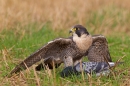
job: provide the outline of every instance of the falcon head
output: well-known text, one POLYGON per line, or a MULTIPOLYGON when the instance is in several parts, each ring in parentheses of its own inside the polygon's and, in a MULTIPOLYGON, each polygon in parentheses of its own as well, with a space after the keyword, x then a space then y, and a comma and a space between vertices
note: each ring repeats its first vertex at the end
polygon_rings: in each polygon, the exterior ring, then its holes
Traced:
POLYGON ((73 26, 73 27, 70 31, 71 34, 72 32, 72 38, 75 43, 76 43, 77 47, 81 50, 85 50, 85 51, 91 46, 92 42, 92 38, 90 34, 89 33, 86 28, 81 25, 77 25, 73 26))
POLYGON ((73 34, 73 36, 76 35, 79 37, 80 37, 84 34, 89 35, 89 33, 86 28, 81 25, 77 25, 73 26, 73 28, 68 32, 71 33, 73 34))

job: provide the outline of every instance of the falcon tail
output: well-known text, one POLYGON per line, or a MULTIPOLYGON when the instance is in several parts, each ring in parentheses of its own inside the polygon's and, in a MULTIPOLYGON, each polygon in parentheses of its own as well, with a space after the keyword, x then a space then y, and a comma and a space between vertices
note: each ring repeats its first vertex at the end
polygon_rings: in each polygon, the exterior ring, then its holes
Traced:
POLYGON ((16 73, 26 69, 31 66, 37 62, 41 60, 41 56, 36 54, 38 54, 39 53, 35 53, 31 55, 23 61, 18 65, 10 72, 9 76, 13 74, 14 73, 16 73))

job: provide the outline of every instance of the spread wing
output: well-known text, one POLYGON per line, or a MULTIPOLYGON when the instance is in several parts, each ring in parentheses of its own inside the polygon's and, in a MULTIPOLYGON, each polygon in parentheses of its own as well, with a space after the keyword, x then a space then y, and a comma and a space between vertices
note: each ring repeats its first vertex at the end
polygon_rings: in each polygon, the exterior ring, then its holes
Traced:
POLYGON ((91 38, 93 38, 93 42, 91 47, 89 49, 87 53, 88 59, 89 61, 98 62, 103 62, 107 60, 108 62, 112 62, 112 60, 109 52, 108 45, 107 41, 105 37, 101 35, 95 35, 91 38))
POLYGON ((13 73, 16 73, 22 70, 23 69, 28 69, 26 68, 31 66, 42 59, 44 59, 44 61, 52 57, 55 57, 53 58, 58 57, 59 57, 59 56, 63 50, 64 51, 72 42, 73 41, 69 38, 67 39, 63 38, 60 38, 56 39, 52 41, 48 42, 49 43, 45 45, 37 51, 31 55, 23 61, 13 69, 10 73, 11 76, 13 73))

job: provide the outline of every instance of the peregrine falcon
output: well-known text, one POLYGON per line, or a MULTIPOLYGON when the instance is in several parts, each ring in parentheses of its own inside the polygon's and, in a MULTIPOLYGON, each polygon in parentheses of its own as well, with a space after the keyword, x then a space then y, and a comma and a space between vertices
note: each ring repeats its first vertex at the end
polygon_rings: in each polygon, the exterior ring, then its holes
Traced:
MULTIPOLYGON (((77 59, 78 64, 77 62, 77 65, 73 66, 65 67, 67 68, 63 69, 61 73, 60 73, 62 78, 67 77, 74 74, 75 75, 77 75, 81 73, 81 71, 83 71, 85 73, 93 73, 93 72, 97 75, 95 76, 104 75, 108 75, 110 72, 110 67, 116 66, 115 65, 115 62, 112 62, 112 60, 109 52, 108 45, 106 38, 102 35, 93 35, 92 37, 93 41, 91 46, 89 48, 86 54, 85 54, 88 58, 89 62, 82 62, 80 67, 80 63, 77 59), (82 70, 81 69, 82 66, 82 70)), ((120 62, 116 63, 116 64, 120 64, 124 62, 120 62)))
POLYGON ((72 38, 59 38, 49 42, 37 51, 24 60, 11 71, 10 74, 11 76, 14 73, 16 73, 22 70, 24 70, 28 68, 29 67, 30 67, 37 62, 41 61, 43 58, 43 62, 44 64, 49 66, 53 68, 54 65, 58 66, 62 63, 64 63, 65 67, 72 66, 73 66, 73 63, 77 60, 81 59, 85 54, 89 47, 91 46, 92 42, 92 38, 90 34, 89 33, 86 28, 81 25, 76 25, 68 32, 71 33, 72 33, 72 38))
MULTIPOLYGON (((87 56, 89 61, 92 62, 107 62, 105 61, 109 62, 113 62, 112 61, 109 51, 108 47, 108 43, 105 37, 106 36, 100 35, 93 35, 92 38, 93 41, 92 44, 86 52, 84 56, 87 56)), ((36 67, 36 70, 38 71, 44 68, 42 63, 40 64, 36 67)), ((81 60, 83 58, 76 60, 74 63, 74 65, 78 64, 81 60)), ((48 63, 49 64, 47 64, 49 69, 53 69, 53 66, 52 65, 48 63)), ((60 64, 56 64, 55 67, 56 68, 60 66, 60 64)), ((68 37, 71 39, 72 39, 72 37, 68 37)))

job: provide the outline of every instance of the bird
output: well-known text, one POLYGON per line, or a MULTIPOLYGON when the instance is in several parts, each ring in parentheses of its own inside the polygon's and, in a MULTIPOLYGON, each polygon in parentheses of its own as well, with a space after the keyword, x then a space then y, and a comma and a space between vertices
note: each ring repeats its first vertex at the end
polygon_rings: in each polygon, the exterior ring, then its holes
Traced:
POLYGON ((80 63, 76 64, 78 65, 73 66, 69 66, 65 68, 60 72, 60 76, 63 78, 75 75, 78 75, 82 73, 83 72, 87 74, 87 73, 90 74, 94 74, 92 73, 96 74, 96 76, 104 75, 108 75, 110 72, 110 68, 115 66, 117 64, 121 64, 124 62, 117 62, 119 63, 111 62, 107 62, 109 63, 103 62, 84 62, 80 63))
MULTIPOLYGON (((112 61, 109 50, 108 45, 108 43, 105 36, 101 35, 92 35, 92 44, 86 52, 84 56, 84 57, 87 56, 88 60, 88 61, 93 62, 112 62, 112 61)), ((39 71, 42 69, 45 69, 42 63, 40 64, 36 67, 36 70, 39 71)), ((82 62, 82 58, 77 60, 74 62, 74 65, 79 64, 77 63, 82 62)), ((49 64, 47 64, 49 69, 53 69, 53 66, 52 65, 48 63, 49 64)), ((56 63, 55 68, 57 68, 62 64, 57 64, 56 63)), ((72 39, 72 35, 71 37, 68 37, 72 39)))
POLYGON ((112 62, 112 59, 109 51, 108 44, 106 37, 102 35, 93 35, 92 38, 93 41, 92 44, 89 48, 87 52, 86 51, 86 56, 87 56, 89 61, 92 62, 112 62))
POLYGON ((91 46, 92 42, 92 37, 84 26, 80 25, 75 25, 71 28, 73 29, 70 29, 69 33, 72 33, 72 36, 67 38, 60 38, 54 39, 54 40, 49 42, 42 47, 38 50, 32 54, 15 67, 10 73, 9 75, 11 75, 15 73, 17 73, 30 67, 34 64, 42 60, 44 61, 42 62, 35 68, 38 70, 42 63, 49 66, 50 68, 54 68, 52 67, 54 66, 58 67, 61 63, 64 63, 64 67, 72 66, 75 62, 77 60, 82 58, 85 54, 89 47, 91 46))
POLYGON ((88 57, 88 62, 82 62, 78 60, 77 61, 77 65, 73 66, 71 66, 64 68, 60 74, 62 78, 68 77, 72 75, 77 75, 81 74, 82 70, 84 73, 89 73, 89 74, 93 72, 94 74, 95 72, 96 76, 104 75, 108 75, 110 72, 110 68, 115 66, 116 64, 120 64, 124 62, 117 62, 119 63, 112 62, 112 59, 109 51, 108 44, 106 37, 102 35, 92 35, 92 40, 93 40, 92 44, 87 51, 85 55, 86 56, 88 57), (80 65, 81 62, 81 67, 80 65), (82 69, 81 68, 82 66, 82 69))

